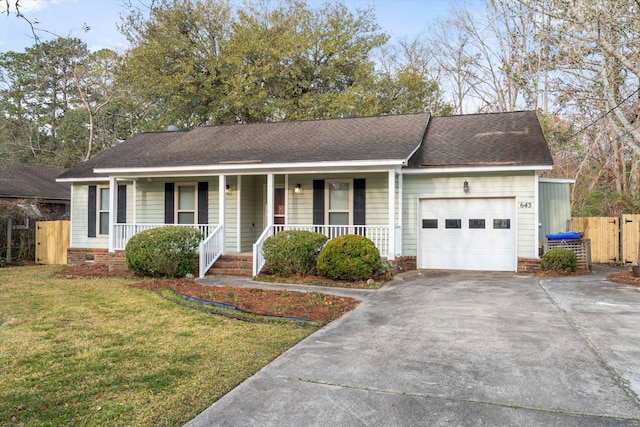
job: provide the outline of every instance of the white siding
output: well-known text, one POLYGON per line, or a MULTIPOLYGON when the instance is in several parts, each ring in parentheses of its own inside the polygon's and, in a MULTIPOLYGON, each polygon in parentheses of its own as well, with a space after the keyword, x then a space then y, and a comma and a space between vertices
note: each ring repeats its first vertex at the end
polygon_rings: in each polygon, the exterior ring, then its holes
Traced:
POLYGON ((365 179, 366 203, 365 211, 367 225, 388 225, 388 173, 384 173, 340 174, 329 174, 320 176, 304 175, 289 175, 288 204, 288 224, 313 224, 313 179, 365 179), (297 183, 301 184, 303 190, 301 194, 296 194, 292 191, 297 183))
POLYGON ((70 248, 89 248, 108 249, 108 236, 88 237, 88 184, 73 184, 71 189, 73 201, 71 215, 70 248))
POLYGON ((441 198, 516 197, 517 257, 537 257, 536 238, 537 229, 536 224, 535 188, 536 182, 534 172, 524 172, 519 173, 483 175, 477 174, 438 176, 407 174, 403 176, 403 255, 410 256, 417 256, 417 240, 419 200, 431 198, 441 198), (465 180, 469 183, 469 192, 465 193, 462 188, 465 180))

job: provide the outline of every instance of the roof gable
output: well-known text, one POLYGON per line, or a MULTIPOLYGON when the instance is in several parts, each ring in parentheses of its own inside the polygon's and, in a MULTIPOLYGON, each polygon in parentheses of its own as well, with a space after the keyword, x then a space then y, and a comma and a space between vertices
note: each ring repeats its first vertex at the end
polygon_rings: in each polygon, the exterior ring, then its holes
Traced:
POLYGON ((547 143, 535 111, 519 111, 521 112, 493 113, 438 117, 432 117, 426 134, 425 142, 408 163, 411 168, 470 166, 551 166, 553 162, 547 143))

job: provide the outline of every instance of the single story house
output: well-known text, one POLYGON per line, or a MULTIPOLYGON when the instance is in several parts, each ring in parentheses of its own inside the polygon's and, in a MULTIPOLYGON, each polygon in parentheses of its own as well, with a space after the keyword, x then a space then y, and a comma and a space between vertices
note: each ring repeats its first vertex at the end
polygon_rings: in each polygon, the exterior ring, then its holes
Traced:
POLYGON ((61 175, 57 180, 72 184, 70 264, 91 261, 123 265, 123 251, 130 236, 148 228, 174 224, 197 227, 206 235, 200 246, 200 275, 204 275, 222 254, 252 253, 254 276, 263 267, 261 248, 265 238, 282 229, 301 229, 317 231, 332 237, 351 232, 368 236, 387 260, 403 263, 407 268, 518 271, 520 263, 539 257, 539 173, 552 169, 553 161, 535 111, 516 112, 433 117, 428 113, 319 120, 206 126, 187 131, 141 133, 61 175))

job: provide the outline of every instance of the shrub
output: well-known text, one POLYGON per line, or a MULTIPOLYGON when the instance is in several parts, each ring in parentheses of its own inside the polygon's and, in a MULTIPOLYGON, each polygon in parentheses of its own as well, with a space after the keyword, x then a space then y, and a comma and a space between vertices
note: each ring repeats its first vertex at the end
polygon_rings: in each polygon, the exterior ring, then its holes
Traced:
POLYGON ((173 226, 167 226, 143 231, 133 236, 126 245, 126 262, 129 270, 146 276, 155 276, 182 277, 194 271, 196 264, 195 259, 199 243, 203 236, 199 231, 191 227, 173 226))
POLYGON ((308 231, 296 230, 286 230, 273 235, 266 239, 263 246, 263 253, 265 257, 265 271, 285 277, 287 277, 297 274, 304 276, 312 275, 316 274, 316 263, 319 252, 328 239, 325 235, 308 231))
POLYGON ((542 257, 540 266, 542 270, 546 270, 561 271, 567 273, 576 271, 577 267, 577 255, 571 250, 564 248, 554 248, 544 253, 542 257))
POLYGON ((368 279, 382 270, 382 265, 379 252, 374 243, 369 239, 363 236, 350 234, 337 237, 329 241, 319 254, 318 258, 317 269, 319 275, 333 279, 353 281, 368 279))

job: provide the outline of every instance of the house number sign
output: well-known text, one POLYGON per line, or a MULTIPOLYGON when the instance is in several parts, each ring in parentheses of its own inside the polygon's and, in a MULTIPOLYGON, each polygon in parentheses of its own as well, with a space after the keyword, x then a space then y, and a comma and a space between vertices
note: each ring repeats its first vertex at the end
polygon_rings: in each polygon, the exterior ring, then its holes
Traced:
POLYGON ((520 202, 519 207, 522 208, 532 208, 532 202, 520 202))

